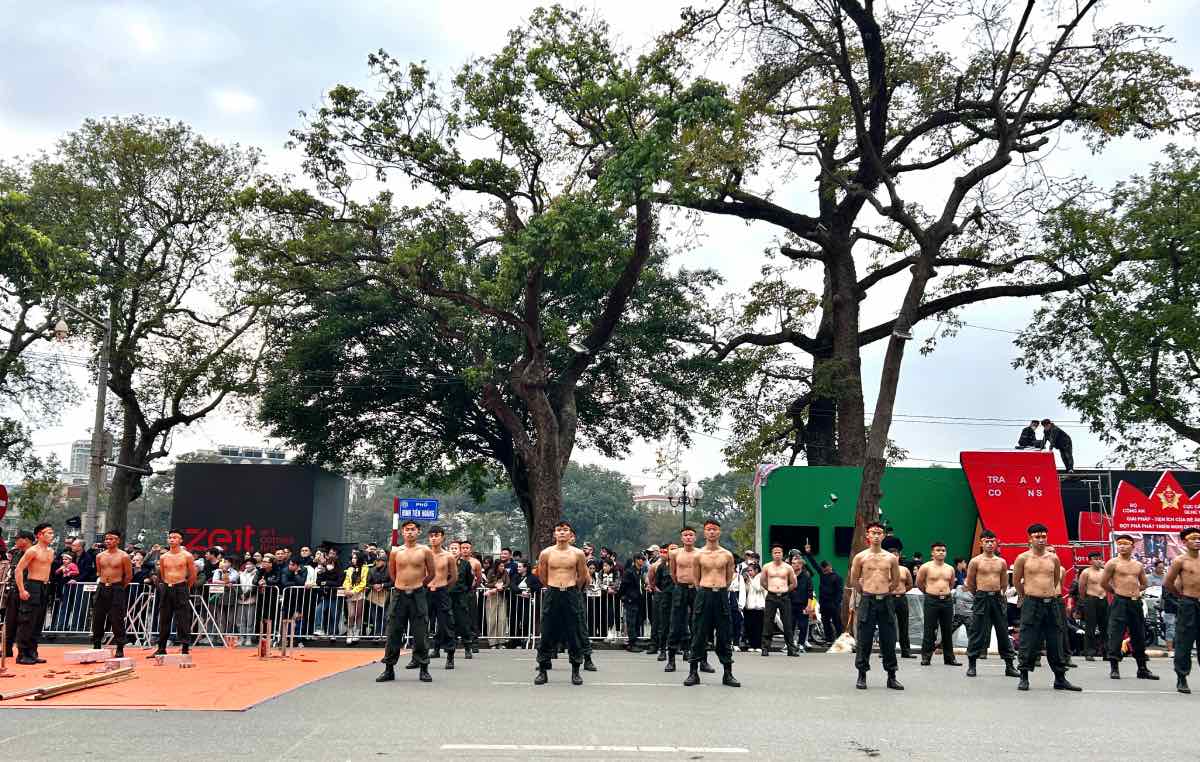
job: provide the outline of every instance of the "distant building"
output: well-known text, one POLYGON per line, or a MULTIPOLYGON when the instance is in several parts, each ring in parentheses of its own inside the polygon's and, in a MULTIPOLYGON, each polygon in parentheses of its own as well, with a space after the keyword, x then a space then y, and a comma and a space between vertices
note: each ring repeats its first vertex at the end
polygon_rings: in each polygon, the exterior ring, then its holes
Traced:
MULTIPOLYGON (((68 484, 87 483, 90 475, 92 444, 90 439, 72 441, 68 472, 62 475, 62 480, 68 484)), ((117 461, 117 448, 114 440, 105 460, 112 462, 117 461)), ((114 467, 104 467, 103 480, 111 482, 115 472, 114 467)))
POLYGON ((285 452, 278 449, 259 446, 227 445, 221 445, 215 450, 198 450, 194 454, 211 458, 215 462, 234 464, 283 465, 288 463, 288 458, 285 452))
POLYGON ((631 487, 633 492, 632 501, 635 509, 647 512, 667 512, 675 510, 670 504, 666 495, 658 489, 657 485, 653 488, 649 485, 637 482, 632 482, 631 487))

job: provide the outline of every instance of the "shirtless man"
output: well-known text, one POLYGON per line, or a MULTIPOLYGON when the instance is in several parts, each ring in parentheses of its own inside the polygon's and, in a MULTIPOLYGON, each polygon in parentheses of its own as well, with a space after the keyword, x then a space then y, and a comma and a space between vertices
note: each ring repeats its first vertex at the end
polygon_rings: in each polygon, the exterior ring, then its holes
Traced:
POLYGON ((652 644, 658 654, 658 661, 667 661, 667 643, 670 630, 671 616, 671 604, 673 584, 670 571, 669 557, 672 547, 665 544, 659 550, 659 557, 651 566, 647 576, 647 589, 652 595, 654 614, 652 625, 652 644))
POLYGON ((582 685, 580 670, 583 658, 577 622, 583 607, 582 587, 589 577, 584 552, 571 544, 573 530, 569 522, 561 521, 554 526, 555 545, 542 550, 538 559, 537 574, 543 584, 542 601, 542 636, 539 642, 537 657, 537 673, 534 680, 535 685, 545 685, 550 664, 560 642, 567 645, 572 672, 571 681, 573 685, 582 685))
MULTIPOLYGON (((442 527, 435 525, 428 530, 430 549, 434 557, 435 567, 434 577, 428 584, 430 604, 430 620, 436 620, 436 628, 431 628, 431 633, 434 641, 432 658, 437 658, 442 647, 446 649, 445 669, 450 670, 455 668, 454 658, 456 638, 452 620, 451 603, 449 589, 457 581, 458 565, 455 556, 443 547, 445 533, 442 527)), ((420 664, 415 664, 412 668, 417 668, 420 664)))
POLYGON ((772 561, 762 568, 760 584, 767 590, 763 621, 762 656, 768 656, 773 635, 776 612, 779 612, 783 625, 783 637, 787 655, 795 657, 799 656, 792 643, 791 635, 793 628, 792 608, 790 594, 797 586, 798 582, 795 571, 790 564, 783 562, 783 546, 775 543, 771 548, 772 561))
POLYGON ((1111 664, 1110 679, 1120 679, 1119 664, 1122 657, 1121 643, 1125 629, 1129 630, 1131 650, 1138 666, 1136 678, 1154 680, 1160 679, 1148 669, 1145 648, 1145 626, 1142 594, 1147 586, 1147 576, 1143 565, 1131 557, 1135 541, 1130 535, 1122 534, 1114 538, 1118 555, 1105 564, 1102 579, 1103 588, 1114 595, 1110 608, 1107 635, 1107 656, 1111 664))
POLYGON ((1057 555, 1047 552, 1048 529, 1042 524, 1033 524, 1026 529, 1031 548, 1018 556, 1013 565, 1013 583, 1016 589, 1021 610, 1020 621, 1020 664, 1018 690, 1029 691, 1028 673, 1032 670, 1044 643, 1049 664, 1055 676, 1053 687, 1057 690, 1081 691, 1066 679, 1066 666, 1062 652, 1058 613, 1060 594, 1061 563, 1057 555))
POLYGON ((916 585, 924 595, 923 602, 924 621, 920 664, 927 667, 931 663, 935 638, 939 629, 944 664, 948 666, 962 666, 955 658, 953 644, 953 601, 952 594, 955 578, 955 569, 944 562, 947 551, 945 543, 936 542, 931 545, 931 561, 924 563, 917 571, 916 585))
MULTIPOLYGON (((669 568, 673 584, 671 604, 671 630, 668 645, 668 657, 664 672, 672 672, 676 670, 675 657, 678 652, 687 650, 689 642, 688 626, 693 614, 693 610, 696 593, 695 556, 698 552, 695 547, 696 532, 692 527, 684 527, 681 531, 682 547, 670 552, 668 558, 669 568)), ((705 662, 702 668, 705 672, 713 672, 712 667, 705 662)), ((685 652, 685 659, 690 659, 690 655, 685 652)))
MULTIPOLYGON (((12 658, 14 641, 18 624, 20 600, 15 582, 16 575, 15 570, 21 557, 36 541, 35 535, 26 530, 21 530, 16 536, 10 558, 5 562, 8 564, 6 581, 3 593, 5 612, 3 630, 3 658, 12 658)), ((0 659, 1 666, 4 659, 0 659)))
POLYGON ((698 669, 701 663, 706 663, 708 636, 715 630, 716 653, 724 669, 722 683, 730 687, 741 687, 732 674, 732 623, 729 605, 728 588, 736 571, 733 554, 719 545, 720 525, 714 518, 708 518, 704 524, 705 546, 693 555, 677 557, 677 576, 683 563, 692 562, 693 568, 690 577, 698 581, 693 607, 689 673, 683 684, 688 687, 700 683, 698 669))
POLYGON ((474 596, 475 577, 470 559, 462 555, 462 543, 470 544, 468 540, 453 540, 449 546, 449 551, 454 559, 455 569, 455 580, 448 589, 452 611, 454 632, 457 638, 461 638, 463 645, 463 655, 465 659, 472 660, 473 632, 473 624, 470 601, 474 596))
POLYGON ((982 552, 969 561, 964 587, 973 595, 971 624, 968 647, 968 677, 976 677, 976 660, 987 653, 991 632, 994 630, 1000 654, 1006 664, 1005 675, 1009 677, 1019 677, 1020 673, 1014 667, 1014 652, 1008 632, 1006 590, 1008 566, 1005 560, 996 554, 997 536, 990 530, 984 530, 980 536, 982 552))
POLYGON ((1164 580, 1163 586, 1178 599, 1176 627, 1174 666, 1177 677, 1177 691, 1186 694, 1191 692, 1186 679, 1190 671, 1192 650, 1195 645, 1200 657, 1200 528, 1188 527, 1178 533, 1184 544, 1186 550, 1172 561, 1164 580))
POLYGON ((1103 584, 1104 565, 1102 553, 1092 551, 1088 556, 1090 565, 1078 575, 1078 594, 1076 605, 1082 608, 1084 616, 1084 649, 1086 661, 1094 661, 1097 654, 1104 656, 1108 624, 1108 601, 1107 592, 1103 584))
MULTIPOLYGON (((891 590, 893 597, 893 607, 901 658, 911 659, 915 657, 911 652, 909 618, 909 606, 907 592, 914 587, 911 572, 905 566, 899 565, 899 575, 893 579, 891 590)), ((899 560, 901 552, 901 548, 898 542, 888 543, 885 536, 885 542, 880 546, 886 551, 893 555, 899 560)))
POLYGON ((93 649, 100 649, 106 629, 111 626, 116 658, 123 658, 126 639, 125 621, 127 606, 127 588, 133 577, 131 558, 121 548, 122 535, 116 530, 107 530, 104 535, 105 550, 96 555, 97 587, 94 598, 93 637, 93 649))
POLYGON ((896 690, 903 690, 903 686, 896 680, 897 663, 896 654, 896 620, 893 591, 902 571, 896 554, 882 550, 881 545, 884 535, 884 526, 878 522, 870 522, 865 529, 869 546, 854 556, 849 573, 848 585, 861 594, 857 609, 856 654, 855 662, 858 673, 856 688, 865 691, 869 661, 876 630, 879 634, 881 660, 888 675, 887 687, 896 690))
POLYGON ((54 558, 54 551, 49 547, 55 536, 51 524, 43 523, 36 526, 34 532, 36 543, 23 553, 14 572, 15 582, 19 600, 16 639, 18 656, 16 664, 31 665, 46 663, 38 654, 38 640, 44 620, 48 599, 50 571, 54 558))
POLYGON ((406 630, 411 627, 414 660, 418 663, 420 682, 432 682, 428 667, 429 659, 428 638, 429 603, 426 586, 436 577, 435 554, 426 546, 417 542, 420 532, 420 524, 410 519, 403 522, 401 529, 404 544, 393 549, 389 556, 389 576, 395 583, 390 595, 388 622, 388 633, 383 660, 384 670, 376 679, 376 683, 395 680, 394 666, 397 662, 406 630))
POLYGON ((468 562, 471 571, 470 580, 470 594, 464 597, 468 614, 469 631, 463 633, 464 641, 464 650, 473 653, 478 653, 478 649, 476 623, 480 621, 478 606, 479 602, 476 592, 483 583, 482 563, 473 554, 473 545, 469 539, 465 539, 460 542, 460 559, 464 559, 468 562), (469 642, 466 641, 469 633, 469 642))
POLYGON ((197 572, 194 556, 182 544, 182 533, 178 530, 171 530, 168 534, 168 550, 160 555, 157 562, 157 569, 160 582, 158 587, 159 605, 159 637, 156 651, 146 658, 150 658, 167 653, 167 644, 170 636, 172 620, 174 620, 177 642, 182 643, 181 654, 189 653, 191 638, 191 613, 190 591, 196 582, 197 572))

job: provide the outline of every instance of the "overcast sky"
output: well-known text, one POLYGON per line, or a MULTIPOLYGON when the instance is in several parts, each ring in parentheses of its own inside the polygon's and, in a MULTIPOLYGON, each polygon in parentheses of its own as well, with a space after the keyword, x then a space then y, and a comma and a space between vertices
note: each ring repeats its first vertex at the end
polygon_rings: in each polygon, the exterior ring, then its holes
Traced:
MULTIPOLYGON (((143 113, 187 121, 209 138, 261 147, 272 171, 295 169, 295 156, 283 148, 289 130, 299 125, 298 111, 312 109, 331 85, 366 83, 366 54, 382 47, 398 59, 426 60, 434 71, 449 72, 471 56, 491 53, 535 3, 522 0, 499 2, 267 2, 263 0, 195 3, 0 2, 0 155, 7 157, 52 147, 55 139, 90 117, 143 113)), ((905 358, 896 411, 900 414, 945 417, 939 422, 896 421, 891 436, 915 457, 911 465, 955 462, 962 449, 1012 446, 1023 419, 1048 416, 1062 421, 1075 440, 1076 462, 1086 467, 1106 460, 1102 446, 1057 402, 1054 384, 1028 385, 1012 367, 1014 333, 1026 324, 1036 305, 1012 300, 975 306, 962 315, 970 325, 925 358, 912 351, 905 358), (954 419, 1012 419, 1012 423, 954 419)), ((721 219, 705 223, 703 245, 686 264, 717 267, 733 289, 742 288, 756 277, 771 232, 721 219)), ((1116 143, 1100 159, 1067 141, 1053 160, 1062 171, 1085 172, 1102 185, 1145 169, 1162 144, 1116 143)), ((610 0, 583 4, 604 14, 625 43, 636 48, 677 22, 679 7, 669 2, 610 0)), ((1188 42, 1200 36, 1194 0, 1122 0, 1109 11, 1143 23, 1165 25, 1167 34, 1188 42)), ((176 435, 174 454, 224 444, 261 444, 266 438, 234 416, 214 416, 176 435)), ((36 432, 35 444, 66 459, 71 439, 86 438, 93 404, 86 400, 64 415, 61 426, 36 432)), ((699 437, 687 457, 693 475, 704 477, 723 470, 721 432, 699 437)), ((578 454, 580 461, 603 463, 634 478, 653 464, 654 443, 642 443, 624 462, 610 463, 587 451, 578 454)), ((866 351, 863 369, 868 412, 873 409, 883 342, 866 351)), ((1195 69, 1200 63, 1200 47, 1183 44, 1173 47, 1177 60, 1195 69)), ((871 317, 895 311, 895 299, 866 306, 871 317)), ((934 326, 925 323, 914 329, 918 340, 930 335, 934 326)))

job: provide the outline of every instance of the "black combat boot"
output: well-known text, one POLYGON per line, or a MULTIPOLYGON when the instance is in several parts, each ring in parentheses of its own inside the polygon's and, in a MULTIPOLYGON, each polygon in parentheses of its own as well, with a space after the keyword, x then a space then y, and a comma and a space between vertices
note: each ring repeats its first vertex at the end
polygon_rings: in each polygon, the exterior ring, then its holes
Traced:
POLYGON ((1079 692, 1083 689, 1072 684, 1067 680, 1065 670, 1064 672, 1055 674, 1055 680, 1052 687, 1056 690, 1079 692))
POLYGON ((455 654, 454 650, 447 650, 447 653, 445 667, 446 670, 451 670, 455 668, 455 664, 454 660, 455 654))
POLYGON ((698 672, 698 662, 693 662, 688 663, 690 664, 689 673, 683 684, 683 685, 688 687, 696 685, 700 683, 700 680, 698 672))
POLYGON ((856 689, 864 690, 867 689, 867 681, 866 683, 867 672, 863 670, 859 670, 856 685, 856 689))
POLYGON ((583 684, 583 680, 580 671, 580 665, 576 664, 572 664, 571 679, 572 684, 577 686, 583 684))
POLYGON ((1021 691, 1026 691, 1030 690, 1027 670, 1023 669, 1019 671, 1019 680, 1017 688, 1021 691))
POLYGON ((596 672, 597 668, 593 662, 592 657, 589 655, 584 657, 583 670, 591 672, 596 672))
POLYGON ((383 672, 376 678, 375 682, 386 682, 395 680, 395 673, 393 665, 387 664, 383 672))
POLYGON ((976 664, 977 660, 976 657, 968 657, 968 669, 966 672, 966 676, 971 677, 977 677, 976 664))
POLYGON ((895 671, 889 671, 886 686, 887 688, 895 690, 904 690, 903 685, 898 682, 895 676, 895 671))
POLYGON ((422 665, 419 670, 419 680, 423 682, 432 682, 432 678, 428 670, 427 665, 422 665))
POLYGON ((676 661, 675 663, 676 651, 673 649, 669 649, 667 657, 667 663, 664 668, 664 672, 672 672, 676 671, 676 661))
POLYGON ((722 682, 723 685, 736 688, 741 686, 740 682, 735 679, 732 673, 732 666, 728 664, 724 666, 722 682))

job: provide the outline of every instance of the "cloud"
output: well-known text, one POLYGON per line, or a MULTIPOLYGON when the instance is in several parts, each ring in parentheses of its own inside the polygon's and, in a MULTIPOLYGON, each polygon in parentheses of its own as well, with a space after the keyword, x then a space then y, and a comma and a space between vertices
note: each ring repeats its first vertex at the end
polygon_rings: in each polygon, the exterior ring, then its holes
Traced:
POLYGON ((152 54, 157 52, 161 46, 160 36, 149 21, 143 18, 135 18, 130 20, 126 28, 128 35, 137 51, 143 54, 152 54))
POLYGON ((254 96, 241 90, 233 88, 211 90, 208 95, 210 103, 224 115, 242 115, 252 113, 259 109, 259 100, 254 96))

